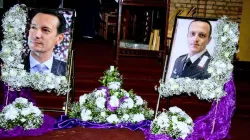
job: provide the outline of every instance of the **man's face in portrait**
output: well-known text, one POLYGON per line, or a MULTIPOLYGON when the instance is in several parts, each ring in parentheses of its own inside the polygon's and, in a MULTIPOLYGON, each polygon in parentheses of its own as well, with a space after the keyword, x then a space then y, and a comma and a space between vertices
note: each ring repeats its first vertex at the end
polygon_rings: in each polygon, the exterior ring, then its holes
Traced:
POLYGON ((59 24, 59 21, 57 17, 52 15, 40 13, 39 13, 35 15, 32 20, 29 32, 28 40, 28 44, 31 51, 37 54, 44 53, 52 53, 55 46, 56 45, 60 43, 63 39, 64 35, 62 33, 58 35, 57 28, 59 24))
POLYGON ((189 27, 187 38, 188 41, 189 53, 191 56, 196 54, 200 52, 205 49, 206 49, 206 47, 209 43, 211 39, 209 35, 210 31, 210 27, 208 23, 199 21, 193 21, 189 27))

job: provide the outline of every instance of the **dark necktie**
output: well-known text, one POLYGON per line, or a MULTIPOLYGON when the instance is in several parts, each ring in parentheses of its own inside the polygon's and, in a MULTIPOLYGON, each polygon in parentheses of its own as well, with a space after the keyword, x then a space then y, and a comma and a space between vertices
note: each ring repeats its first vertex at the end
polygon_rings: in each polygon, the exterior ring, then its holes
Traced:
POLYGON ((183 71, 185 71, 192 63, 190 58, 189 58, 185 60, 183 67, 183 71))

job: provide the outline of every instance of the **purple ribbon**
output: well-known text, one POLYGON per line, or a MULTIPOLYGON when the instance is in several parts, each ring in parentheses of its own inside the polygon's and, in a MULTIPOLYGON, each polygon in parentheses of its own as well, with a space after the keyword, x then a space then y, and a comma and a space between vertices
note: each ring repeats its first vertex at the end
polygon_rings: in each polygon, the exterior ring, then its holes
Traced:
POLYGON ((110 104, 110 99, 109 101, 110 97, 108 98, 106 104, 108 109, 113 112, 117 110, 120 105, 124 102, 124 100, 128 98, 128 97, 125 96, 123 97, 119 100, 119 102, 118 106, 114 107, 113 108, 110 104))
MULTIPOLYGON (((226 91, 227 95, 222 98, 221 99, 218 103, 215 100, 212 104, 212 106, 210 110, 205 116, 201 116, 197 118, 194 122, 194 129, 193 133, 188 136, 185 140, 198 140, 202 139, 211 140, 219 140, 230 137, 228 135, 230 129, 231 123, 231 119, 233 115, 233 113, 235 109, 235 96, 236 94, 233 79, 232 79, 227 83, 225 84, 224 89, 226 91), (212 133, 212 131, 214 122, 215 121, 214 129, 212 133)), ((150 131, 150 127, 146 128, 141 129, 144 133, 146 137, 147 140, 172 140, 172 138, 167 135, 159 134, 160 135, 151 134, 150 131)), ((181 138, 177 139, 181 140, 181 138)))
POLYGON ((44 115, 43 122, 42 126, 40 128, 36 129, 28 130, 24 130, 23 127, 19 126, 16 127, 11 130, 8 130, 0 129, 0 139, 3 138, 11 137, 15 137, 19 136, 17 137, 28 136, 37 136, 53 130, 54 128, 54 124, 56 123, 56 119, 53 118, 47 115, 44 115))
POLYGON ((104 86, 102 86, 96 89, 99 90, 105 89, 106 91, 106 98, 108 98, 110 96, 108 87, 104 86))
POLYGON ((63 116, 63 115, 59 117, 56 124, 54 125, 54 129, 60 129, 71 128, 77 126, 79 126, 89 128, 99 128, 97 129, 104 128, 125 128, 129 129, 133 131, 141 129, 145 127, 149 127, 151 122, 152 121, 145 120, 135 124, 131 123, 121 123, 117 124, 105 123, 97 123, 86 121, 82 121, 79 119, 71 119, 67 116, 63 116))

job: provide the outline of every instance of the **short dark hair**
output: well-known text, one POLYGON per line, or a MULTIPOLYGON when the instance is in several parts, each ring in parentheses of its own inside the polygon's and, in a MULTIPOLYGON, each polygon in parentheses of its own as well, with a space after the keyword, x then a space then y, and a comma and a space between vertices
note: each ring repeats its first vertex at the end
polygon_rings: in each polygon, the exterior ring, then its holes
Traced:
POLYGON ((59 21, 59 24, 57 28, 57 34, 64 33, 66 30, 66 21, 63 15, 60 13, 54 10, 42 9, 38 9, 40 10, 36 10, 32 16, 31 20, 31 22, 35 15, 37 15, 39 13, 51 15, 57 17, 59 21))
POLYGON ((211 37, 212 32, 212 28, 211 24, 208 20, 204 19, 195 19, 189 24, 188 29, 188 31, 190 27, 193 22, 199 22, 197 21, 202 22, 203 22, 208 24, 210 28, 209 33, 209 37, 211 37))

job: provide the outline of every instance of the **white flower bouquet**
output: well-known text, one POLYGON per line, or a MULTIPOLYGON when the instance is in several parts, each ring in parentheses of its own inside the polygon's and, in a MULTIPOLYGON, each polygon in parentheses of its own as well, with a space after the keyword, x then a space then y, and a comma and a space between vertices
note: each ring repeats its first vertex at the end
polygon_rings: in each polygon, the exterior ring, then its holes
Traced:
POLYGON ((137 123, 144 120, 151 120, 153 116, 154 112, 152 109, 147 108, 147 103, 141 97, 134 94, 132 89, 128 92, 121 88, 122 83, 122 79, 117 69, 111 66, 110 70, 105 71, 103 77, 99 81, 104 85, 96 89, 92 93, 81 95, 78 103, 73 103, 69 110, 69 118, 81 118, 82 121, 89 121, 97 123, 106 123, 106 122, 115 124, 120 123, 126 123, 130 122, 133 123, 137 123))
POLYGON ((20 97, 21 98, 16 98, 16 99, 13 103, 8 105, 3 108, 2 112, 0 112, 0 128, 10 130, 17 126, 21 126, 26 130, 39 128, 42 125, 43 121, 43 115, 41 111, 38 107, 35 106, 34 107, 32 102, 28 102, 28 100, 20 97))
POLYGON ((183 111, 180 108, 176 107, 173 107, 169 108, 169 111, 163 111, 157 118, 153 120, 150 127, 152 135, 153 134, 166 134, 173 138, 174 139, 180 138, 184 139, 190 134, 193 132, 193 126, 194 124, 192 119, 183 111))

